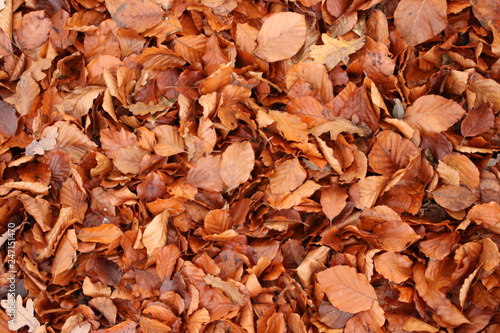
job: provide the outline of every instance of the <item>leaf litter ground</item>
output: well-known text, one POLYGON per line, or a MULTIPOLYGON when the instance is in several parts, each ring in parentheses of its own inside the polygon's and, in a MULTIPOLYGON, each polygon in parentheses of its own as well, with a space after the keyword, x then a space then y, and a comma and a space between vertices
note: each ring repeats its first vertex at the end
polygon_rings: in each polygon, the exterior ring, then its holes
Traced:
POLYGON ((500 235, 500 2, 491 0, 354 0, 239 1, 235 0, 0 0, 0 226, 2 249, 0 325, 3 331, 84 333, 93 332, 263 332, 499 332, 500 235), (15 302, 16 321, 9 325, 8 299, 15 302))

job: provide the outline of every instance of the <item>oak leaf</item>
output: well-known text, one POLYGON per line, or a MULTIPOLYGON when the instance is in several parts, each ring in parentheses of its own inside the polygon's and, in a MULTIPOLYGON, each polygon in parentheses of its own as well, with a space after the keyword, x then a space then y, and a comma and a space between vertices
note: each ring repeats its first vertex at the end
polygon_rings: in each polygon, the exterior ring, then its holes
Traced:
POLYGON ((18 294, 16 298, 9 296, 7 300, 2 300, 1 303, 6 310, 12 303, 15 307, 15 318, 9 322, 9 330, 17 331, 24 326, 28 326, 28 332, 34 332, 40 326, 40 322, 35 318, 34 311, 34 305, 32 299, 27 299, 25 307, 23 305, 23 301, 22 296, 18 294), (10 323, 13 322, 13 324, 10 323))
POLYGON ((315 45, 311 46, 310 58, 311 56, 314 60, 314 61, 320 64, 325 64, 328 71, 330 71, 342 61, 346 66, 349 61, 349 56, 362 48, 365 42, 363 38, 355 39, 347 41, 341 37, 333 38, 326 34, 322 34, 322 40, 325 45, 315 45))

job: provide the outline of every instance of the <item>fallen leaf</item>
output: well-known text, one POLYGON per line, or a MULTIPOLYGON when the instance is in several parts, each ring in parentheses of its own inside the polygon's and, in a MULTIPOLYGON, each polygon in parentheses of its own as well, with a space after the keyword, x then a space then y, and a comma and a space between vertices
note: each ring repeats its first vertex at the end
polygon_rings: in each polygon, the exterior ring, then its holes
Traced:
POLYGON ((422 1, 416 0, 401 0, 398 4, 394 13, 395 26, 401 31, 402 36, 409 45, 413 46, 424 42, 440 33, 447 26, 447 4, 445 0, 426 0, 422 1))
POLYGON ((300 14, 289 12, 282 12, 280 13, 275 13, 266 18, 257 36, 257 40, 258 44, 255 50, 255 55, 269 62, 274 62, 285 59, 290 58, 297 53, 305 41, 307 29, 306 24, 305 17, 300 14))
POLYGON ((124 233, 116 225, 110 224, 103 224, 97 227, 87 228, 81 229, 77 236, 80 241, 85 242, 96 242, 105 244, 109 244, 122 235, 124 233))
POLYGON ((160 6, 149 0, 131 0, 126 2, 122 2, 117 0, 106 0, 106 7, 111 14, 114 21, 122 28, 135 30, 140 33, 143 32, 161 22, 165 13, 160 6))
POLYGON ((315 45, 311 46, 311 51, 309 55, 314 59, 314 61, 320 64, 325 64, 328 71, 330 71, 341 62, 346 65, 348 64, 350 55, 362 48, 365 42, 363 38, 354 39, 347 41, 341 37, 333 38, 326 34, 322 34, 322 40, 325 45, 315 45))
POLYGON ((9 329, 15 331, 16 331, 25 326, 28 326, 28 332, 34 332, 40 326, 40 322, 35 318, 34 313, 34 305, 32 299, 27 299, 25 307, 23 304, 23 300, 21 295, 17 294, 16 299, 9 295, 9 299, 0 301, 9 314, 12 308, 8 307, 12 304, 14 305, 14 319, 9 321, 9 329))
POLYGON ((219 289, 234 303, 239 305, 243 305, 244 301, 244 297, 240 292, 237 287, 233 282, 224 281, 218 277, 208 274, 204 279, 207 284, 215 288, 219 289))
POLYGON ((167 228, 170 215, 166 209, 164 212, 154 217, 152 221, 148 224, 144 230, 142 238, 142 242, 147 250, 148 255, 151 256, 154 250, 158 248, 162 247, 166 245, 167 235, 167 228))
POLYGON ((18 126, 18 118, 16 114, 16 111, 13 106, 3 101, 0 101, 0 131, 8 135, 12 136, 16 133, 18 126))
POLYGON ((455 185, 445 185, 432 192, 433 197, 436 202, 441 206, 452 211, 459 211, 468 207, 472 205, 476 200, 474 196, 471 191, 464 187, 455 185))
POLYGON ((234 143, 224 151, 221 158, 220 173, 221 178, 228 187, 228 191, 231 191, 249 179, 251 173, 254 168, 255 158, 253 149, 251 143, 247 141, 246 142, 234 143))
POLYGON ((279 194, 287 193, 294 190, 304 183, 306 179, 306 171, 301 165, 298 159, 294 158, 295 159, 286 160, 276 165, 274 172, 270 177, 270 188, 272 193, 279 194))
POLYGON ((438 133, 446 130, 460 119, 465 114, 465 110, 460 105, 453 101, 437 95, 426 95, 417 99, 406 111, 404 120, 414 128, 418 130, 422 133, 429 134, 438 133))
POLYGON ((357 313, 368 310, 372 307, 374 301, 377 301, 377 296, 374 289, 363 274, 357 272, 355 268, 347 266, 336 266, 327 269, 317 274, 316 278, 320 286, 323 290, 332 304, 340 310, 351 313, 357 313))

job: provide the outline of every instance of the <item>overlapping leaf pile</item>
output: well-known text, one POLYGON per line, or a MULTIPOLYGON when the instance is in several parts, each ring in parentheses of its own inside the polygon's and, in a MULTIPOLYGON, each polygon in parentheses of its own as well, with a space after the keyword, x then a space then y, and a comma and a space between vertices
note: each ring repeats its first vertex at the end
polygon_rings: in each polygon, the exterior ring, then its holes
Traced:
MULTIPOLYGON (((5 235, 8 225, 19 225, 16 238, 17 288, 25 303, 17 305, 27 321, 22 331, 51 332, 296 332, 461 332, 499 332, 500 158, 500 2, 493 0, 291 0, 287 1, 191 0, 1 0, 0 5, 0 232, 5 235)), ((6 264, 1 275, 3 299, 8 289, 6 264)), ((0 321, 6 330, 8 317, 2 311, 0 321)), ((9 259, 2 248, 3 263, 9 259)))

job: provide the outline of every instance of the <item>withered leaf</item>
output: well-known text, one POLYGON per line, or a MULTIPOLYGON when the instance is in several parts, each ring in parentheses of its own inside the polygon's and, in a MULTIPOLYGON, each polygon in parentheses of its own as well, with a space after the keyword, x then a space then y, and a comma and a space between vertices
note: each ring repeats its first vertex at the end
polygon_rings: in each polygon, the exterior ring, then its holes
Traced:
POLYGON ((13 106, 3 101, 0 101, 0 131, 8 135, 12 136, 16 133, 18 126, 18 118, 16 114, 16 111, 13 106))
POLYGON ((423 42, 433 37, 441 32, 446 27, 447 21, 447 2, 444 0, 426 0, 422 1, 416 0, 401 0, 398 4, 394 13, 394 17, 396 26, 400 31, 406 42, 412 46, 423 42))
POLYGON ((266 18, 257 36, 257 40, 258 44, 255 50, 255 55, 269 62, 273 62, 289 58, 296 54, 305 42, 307 29, 306 24, 305 17, 301 14, 289 12, 283 12, 279 13, 275 13, 266 18))
POLYGON ((342 61, 346 66, 349 61, 349 55, 357 51, 362 48, 365 42, 363 38, 355 39, 347 41, 341 37, 333 38, 326 34, 322 34, 322 40, 324 45, 312 45, 310 55, 314 60, 315 62, 326 65, 327 70, 330 71, 342 61))
POLYGON ((24 326, 28 326, 28 332, 34 332, 40 326, 40 322, 35 318, 34 313, 34 305, 32 299, 27 299, 25 307, 23 304, 23 300, 21 295, 17 294, 16 298, 9 295, 9 298, 6 300, 2 300, 2 308, 3 306, 6 310, 11 303, 15 306, 15 311, 16 315, 14 319, 9 321, 8 329, 16 331, 24 327, 24 326))
POLYGON ((432 134, 444 131, 454 124, 465 114, 465 110, 460 105, 453 101, 437 95, 426 95, 417 99, 406 111, 404 120, 414 128, 424 133, 432 134))
POLYGON ((435 201, 441 206, 452 211, 458 211, 466 208, 472 205, 476 200, 475 196, 473 195, 471 191, 464 187, 456 185, 445 185, 432 192, 435 201))
POLYGON ((351 313, 357 313, 368 310, 372 307, 373 302, 377 300, 377 296, 374 289, 363 274, 357 272, 355 268, 347 266, 336 266, 327 269, 317 274, 316 278, 321 287, 327 295, 329 301, 340 310, 351 313))
POLYGON ((143 32, 161 22, 162 19, 165 13, 157 4, 149 0, 131 0, 124 2, 116 0, 106 0, 106 6, 112 15, 113 20, 121 27, 127 29, 132 29, 138 32, 143 32))
POLYGON ((247 181, 254 167, 255 157, 251 143, 247 141, 246 142, 234 143, 225 150, 221 157, 220 174, 222 180, 228 187, 228 191, 233 190, 241 184, 247 181))

